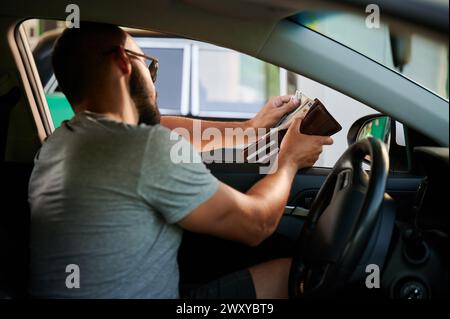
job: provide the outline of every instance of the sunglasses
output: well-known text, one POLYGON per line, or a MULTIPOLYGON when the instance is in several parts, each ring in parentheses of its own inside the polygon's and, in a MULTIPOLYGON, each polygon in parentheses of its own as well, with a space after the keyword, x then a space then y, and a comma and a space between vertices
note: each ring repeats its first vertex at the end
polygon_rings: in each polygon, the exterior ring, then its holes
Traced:
MULTIPOLYGON (((145 55, 128 49, 124 49, 125 53, 132 56, 137 57, 144 58, 145 60, 144 61, 140 59, 139 60, 145 64, 149 71, 153 82, 155 83, 157 78, 157 72, 159 67, 159 63, 157 58, 145 55)), ((115 48, 104 53, 108 54, 112 53, 117 50, 117 48, 115 48)))
POLYGON ((145 61, 143 61, 148 68, 149 71, 153 82, 155 83, 157 78, 157 72, 159 67, 159 63, 157 58, 153 57, 126 49, 123 50, 128 54, 136 57, 140 57, 145 59, 145 61), (146 62, 149 61, 149 63, 146 62))

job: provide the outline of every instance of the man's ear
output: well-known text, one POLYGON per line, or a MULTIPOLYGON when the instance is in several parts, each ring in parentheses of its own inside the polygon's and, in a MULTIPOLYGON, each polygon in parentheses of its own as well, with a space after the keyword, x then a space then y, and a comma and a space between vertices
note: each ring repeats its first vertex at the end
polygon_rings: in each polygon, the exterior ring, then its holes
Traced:
POLYGON ((132 69, 132 65, 129 57, 126 53, 123 47, 119 47, 115 53, 114 52, 113 57, 114 61, 124 75, 127 75, 131 74, 132 69))

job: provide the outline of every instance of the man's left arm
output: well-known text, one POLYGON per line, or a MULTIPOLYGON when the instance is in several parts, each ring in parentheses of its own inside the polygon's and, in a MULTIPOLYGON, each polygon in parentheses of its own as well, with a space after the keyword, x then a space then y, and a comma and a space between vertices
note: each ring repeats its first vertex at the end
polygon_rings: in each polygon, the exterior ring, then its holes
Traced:
POLYGON ((206 151, 219 148, 232 148, 239 144, 248 144, 254 142, 258 135, 258 129, 270 129, 280 120, 283 115, 299 106, 299 101, 291 98, 290 94, 286 96, 279 96, 271 98, 257 114, 252 119, 244 121, 215 121, 201 120, 184 117, 172 116, 161 116, 161 124, 171 130, 181 129, 188 133, 189 140, 198 151, 206 151), (235 138, 238 134, 241 138, 235 138))

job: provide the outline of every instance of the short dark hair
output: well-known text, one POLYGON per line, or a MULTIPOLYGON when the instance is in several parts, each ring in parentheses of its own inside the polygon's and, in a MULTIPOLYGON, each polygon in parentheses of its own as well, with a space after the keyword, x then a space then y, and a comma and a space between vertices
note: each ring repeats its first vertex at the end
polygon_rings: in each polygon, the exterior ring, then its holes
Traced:
POLYGON ((66 28, 55 43, 52 58, 52 62, 54 73, 61 89, 71 104, 78 103, 82 101, 86 94, 87 88, 93 84, 93 80, 100 69, 102 54, 106 50, 111 49, 115 46, 124 45, 126 38, 125 32, 117 26, 111 24, 81 21, 80 28, 66 28))

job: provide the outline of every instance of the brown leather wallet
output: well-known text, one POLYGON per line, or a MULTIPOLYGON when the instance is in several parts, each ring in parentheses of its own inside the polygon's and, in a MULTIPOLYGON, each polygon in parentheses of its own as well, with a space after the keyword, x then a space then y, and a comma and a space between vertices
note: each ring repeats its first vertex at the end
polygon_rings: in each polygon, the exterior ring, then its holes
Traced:
POLYGON ((315 99, 313 104, 308 112, 305 116, 301 123, 300 132, 303 134, 313 135, 328 136, 334 135, 342 129, 341 125, 340 125, 328 111, 322 103, 317 99, 315 99))
MULTIPOLYGON (((301 124, 300 131, 302 134, 326 136, 330 136, 339 132, 342 128, 340 124, 336 121, 321 102, 317 99, 315 99, 313 104, 308 112, 303 119, 301 124)), ((265 141, 259 140, 258 142, 251 144, 252 153, 259 149, 262 145, 266 145, 270 143, 270 139, 268 136, 265 141)), ((278 143, 280 143, 284 137, 288 129, 282 129, 275 133, 278 135, 278 143)), ((250 151, 250 146, 247 146, 243 151, 244 156, 244 160, 247 161, 250 151)), ((256 155, 256 159, 260 158, 256 155)))

